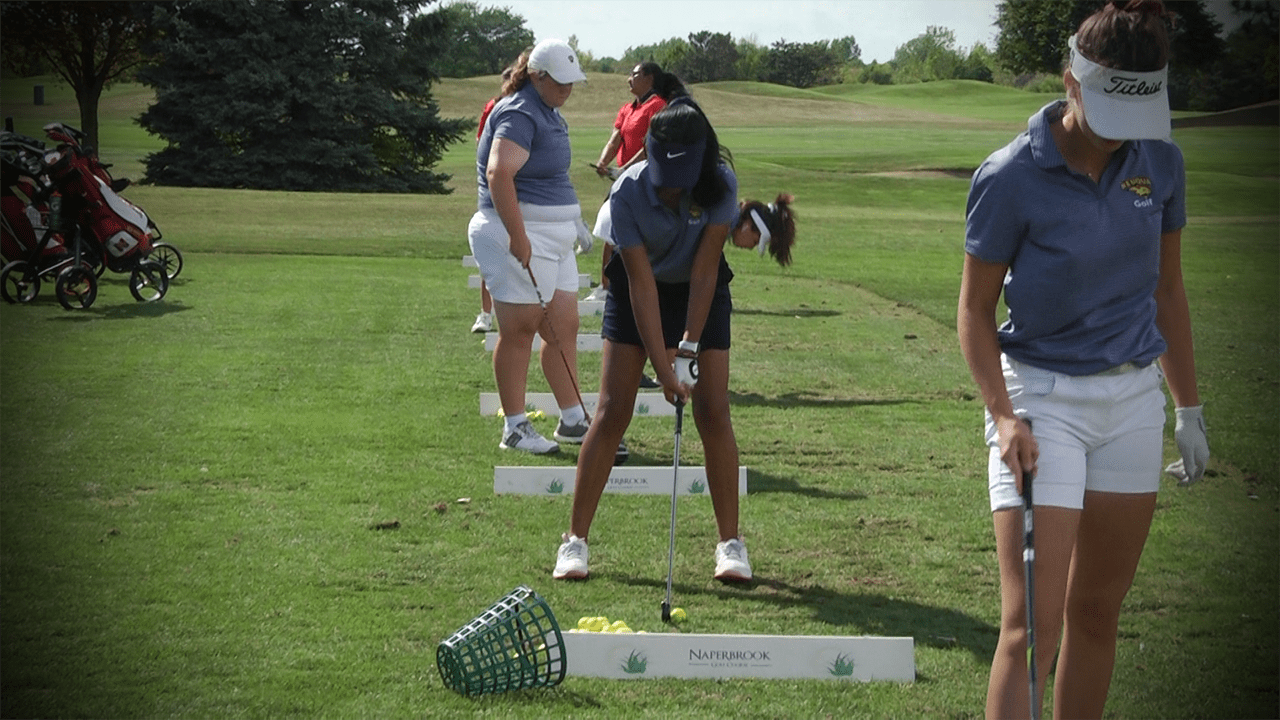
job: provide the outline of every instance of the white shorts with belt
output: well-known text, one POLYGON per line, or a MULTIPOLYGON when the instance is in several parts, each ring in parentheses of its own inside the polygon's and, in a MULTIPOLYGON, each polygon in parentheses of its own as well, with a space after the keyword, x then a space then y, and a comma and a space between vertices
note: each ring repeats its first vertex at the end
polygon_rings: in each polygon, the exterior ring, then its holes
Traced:
MULTIPOLYGON (((1027 365, 1002 355, 1005 383, 1016 412, 1031 421, 1040 452, 1034 492, 1036 504, 1082 510, 1085 491, 1134 494, 1157 492, 1159 486, 1167 399, 1163 391, 1163 374, 1157 362, 1143 367, 1130 363, 1090 376, 1072 376, 1027 365)), ((985 426, 986 442, 990 448, 988 466, 991 511, 1022 506, 1012 473, 1001 459, 995 425, 988 411, 985 426)))
POLYGON ((495 301, 514 304, 539 304, 539 291, 543 301, 550 302, 555 290, 562 290, 576 294, 578 289, 578 269, 573 247, 577 234, 576 222, 582 218, 580 205, 542 206, 520 203, 520 209, 532 252, 530 268, 537 282, 537 292, 527 271, 511 253, 509 235, 496 210, 489 208, 478 210, 473 216, 468 227, 469 244, 490 295, 495 301))

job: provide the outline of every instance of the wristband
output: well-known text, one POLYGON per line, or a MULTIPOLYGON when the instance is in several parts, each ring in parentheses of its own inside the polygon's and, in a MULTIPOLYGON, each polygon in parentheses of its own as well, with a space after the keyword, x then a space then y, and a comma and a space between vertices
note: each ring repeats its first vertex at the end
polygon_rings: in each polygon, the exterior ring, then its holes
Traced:
POLYGON ((685 340, 681 340, 678 345, 678 351, 691 353, 696 356, 699 351, 699 343, 685 340))

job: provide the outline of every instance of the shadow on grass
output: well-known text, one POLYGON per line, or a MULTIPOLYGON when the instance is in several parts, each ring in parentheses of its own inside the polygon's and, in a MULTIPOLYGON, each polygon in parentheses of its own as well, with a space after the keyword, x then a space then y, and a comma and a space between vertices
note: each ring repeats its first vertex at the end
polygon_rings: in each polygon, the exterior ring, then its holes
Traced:
POLYGON ((732 313, 736 315, 756 315, 801 318, 818 317, 831 317, 843 315, 841 311, 804 308, 775 310, 745 309, 735 307, 732 313))
POLYGON ((99 299, 88 309, 69 311, 65 314, 50 318, 51 321, 64 322, 85 322, 93 320, 129 320, 139 318, 159 317, 192 309, 194 307, 180 303, 167 301, 145 302, 126 302, 115 304, 102 304, 99 299))
MULTIPOLYGON (((913 637, 915 644, 943 649, 962 648, 980 658, 989 659, 994 654, 999 627, 954 609, 929 606, 881 594, 838 591, 817 583, 799 585, 785 580, 763 577, 757 574, 751 581, 710 587, 675 583, 672 590, 691 606, 697 596, 723 601, 731 599, 787 608, 800 607, 810 609, 815 619, 849 634, 891 637, 913 637)), ((656 593, 665 592, 665 580, 603 573, 602 577, 622 584, 653 589, 656 593)))
POLYGON ((740 393, 730 390, 730 405, 746 407, 773 407, 780 408, 803 407, 828 407, 833 408, 919 404, 918 400, 898 399, 837 398, 816 395, 803 391, 788 393, 772 397, 767 397, 757 393, 740 393))
POLYGON ((866 500, 866 494, 851 491, 837 492, 815 487, 806 487, 793 478, 779 476, 753 470, 748 470, 748 494, 781 493, 788 493, 816 498, 846 500, 866 500))

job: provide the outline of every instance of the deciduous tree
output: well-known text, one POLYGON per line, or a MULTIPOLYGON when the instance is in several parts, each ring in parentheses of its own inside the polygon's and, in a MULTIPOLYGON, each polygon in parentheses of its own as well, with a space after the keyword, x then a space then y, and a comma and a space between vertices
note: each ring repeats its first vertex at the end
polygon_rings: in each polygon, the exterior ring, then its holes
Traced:
POLYGON ((110 1, 68 2, 0 2, 0 46, 5 67, 22 75, 53 71, 74 90, 80 111, 79 128, 86 133, 90 145, 99 149, 98 107, 102 92, 114 82, 132 79, 132 73, 141 65, 140 45, 149 37, 150 29, 147 19, 148 4, 110 1))

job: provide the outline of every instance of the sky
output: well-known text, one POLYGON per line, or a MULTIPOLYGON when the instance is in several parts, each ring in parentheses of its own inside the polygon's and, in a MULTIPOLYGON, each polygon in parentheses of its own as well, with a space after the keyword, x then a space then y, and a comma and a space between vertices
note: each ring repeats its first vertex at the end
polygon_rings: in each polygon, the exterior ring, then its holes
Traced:
MULTIPOLYGON (((749 39, 767 48, 779 40, 801 43, 855 36, 864 62, 891 60, 898 47, 925 33, 929 26, 939 26, 954 31, 958 50, 967 51, 979 42, 994 50, 997 30, 994 25, 998 0, 476 0, 481 7, 505 7, 523 17, 537 39, 578 37, 578 47, 596 58, 621 58, 628 48, 652 44, 706 30, 731 35, 735 40, 749 39)), ((1227 0, 1214 0, 1211 5, 1227 6, 1227 0)))

